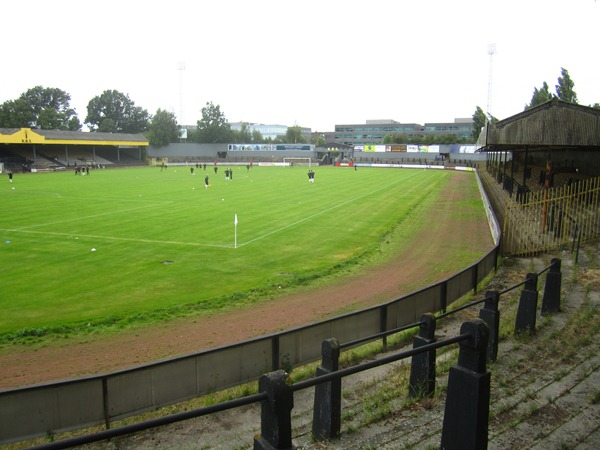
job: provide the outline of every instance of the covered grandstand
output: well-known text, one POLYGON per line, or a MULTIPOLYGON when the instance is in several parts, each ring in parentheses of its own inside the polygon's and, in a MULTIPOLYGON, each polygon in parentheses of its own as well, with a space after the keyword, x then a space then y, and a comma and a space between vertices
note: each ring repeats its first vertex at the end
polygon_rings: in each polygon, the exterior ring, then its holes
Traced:
POLYGON ((568 244, 570 240, 584 241, 600 236, 600 216, 598 207, 600 202, 600 110, 555 99, 500 121, 487 124, 482 131, 480 152, 487 152, 486 172, 482 177, 504 231, 503 236, 503 252, 509 254, 534 254, 568 244))
POLYGON ((0 162, 4 165, 4 170, 21 171, 44 171, 61 170, 73 166, 93 166, 126 165, 139 164, 143 162, 144 156, 143 150, 149 145, 149 141, 141 134, 87 132, 29 129, 31 128, 0 128, 0 162))

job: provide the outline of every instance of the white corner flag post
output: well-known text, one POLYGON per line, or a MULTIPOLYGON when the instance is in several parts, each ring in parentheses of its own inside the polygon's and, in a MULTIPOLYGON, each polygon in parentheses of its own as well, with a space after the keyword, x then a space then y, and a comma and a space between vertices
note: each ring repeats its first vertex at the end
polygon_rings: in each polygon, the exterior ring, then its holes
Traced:
POLYGON ((238 221, 237 214, 235 214, 234 219, 234 248, 237 248, 237 227, 238 221))

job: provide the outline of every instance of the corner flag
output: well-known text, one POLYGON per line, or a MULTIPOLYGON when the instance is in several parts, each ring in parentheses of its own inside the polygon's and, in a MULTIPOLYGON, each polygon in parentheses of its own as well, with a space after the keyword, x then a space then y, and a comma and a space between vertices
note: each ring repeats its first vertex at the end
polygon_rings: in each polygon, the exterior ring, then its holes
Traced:
POLYGON ((237 227, 238 221, 237 214, 235 214, 234 217, 234 248, 237 248, 237 227))

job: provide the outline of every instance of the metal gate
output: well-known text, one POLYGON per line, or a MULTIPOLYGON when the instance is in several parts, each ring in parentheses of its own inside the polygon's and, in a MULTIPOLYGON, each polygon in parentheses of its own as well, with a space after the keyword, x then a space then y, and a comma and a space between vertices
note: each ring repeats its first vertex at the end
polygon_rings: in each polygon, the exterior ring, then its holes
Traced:
POLYGON ((517 202, 511 201, 506 206, 503 235, 503 254, 519 255, 528 256, 577 242, 583 242, 600 236, 600 214, 599 210, 600 192, 600 177, 576 181, 562 187, 545 189, 517 195, 517 202))

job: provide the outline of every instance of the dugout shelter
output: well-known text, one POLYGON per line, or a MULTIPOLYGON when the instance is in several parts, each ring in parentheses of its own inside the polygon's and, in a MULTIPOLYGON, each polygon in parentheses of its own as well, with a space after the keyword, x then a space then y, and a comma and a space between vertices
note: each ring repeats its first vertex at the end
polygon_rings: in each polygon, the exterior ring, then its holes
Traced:
POLYGON ((24 128, 0 128, 0 161, 4 166, 4 170, 23 171, 48 171, 65 169, 72 166, 106 166, 139 164, 143 162, 145 148, 149 145, 149 141, 142 134, 110 133, 47 130, 24 128))

